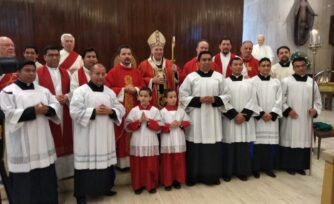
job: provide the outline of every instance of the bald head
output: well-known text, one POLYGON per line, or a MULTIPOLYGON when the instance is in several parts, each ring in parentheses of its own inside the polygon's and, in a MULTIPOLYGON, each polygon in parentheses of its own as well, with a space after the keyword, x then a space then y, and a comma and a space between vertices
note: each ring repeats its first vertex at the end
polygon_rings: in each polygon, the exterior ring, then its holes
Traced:
POLYGON ((0 36, 0 57, 15 57, 15 47, 13 41, 8 37, 4 36, 0 36))
POLYGON ((241 48, 240 49, 241 57, 244 59, 249 59, 251 56, 252 51, 253 47, 253 43, 250 41, 244 41, 242 44, 241 48))
POLYGON ((198 57, 199 53, 203 52, 204 51, 208 51, 209 49, 209 44, 206 40, 202 40, 197 43, 196 52, 198 57))
POLYGON ((102 86, 104 82, 104 80, 106 73, 106 68, 100 63, 98 63, 94 65, 90 70, 90 74, 91 80, 94 84, 98 86, 102 86))

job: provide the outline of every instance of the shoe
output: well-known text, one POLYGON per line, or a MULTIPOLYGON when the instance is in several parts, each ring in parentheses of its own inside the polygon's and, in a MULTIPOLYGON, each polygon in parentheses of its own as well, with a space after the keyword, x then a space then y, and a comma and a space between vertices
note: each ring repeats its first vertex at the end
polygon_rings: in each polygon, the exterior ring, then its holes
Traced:
POLYGON ((299 173, 298 174, 302 175, 306 175, 306 172, 303 170, 299 170, 295 172, 299 173))
POLYGON ((288 174, 289 173, 291 175, 295 175, 296 172, 292 170, 286 170, 288 174))
POLYGON ((257 171, 253 171, 253 174, 255 178, 260 178, 260 173, 257 171))
POLYGON ((248 179, 248 177, 243 175, 239 175, 241 176, 236 176, 242 181, 247 181, 248 179))
POLYGON ((179 182, 175 181, 174 180, 173 184, 172 184, 175 189, 180 189, 181 188, 181 184, 179 182))
POLYGON ((166 191, 171 191, 172 189, 172 187, 170 186, 166 186, 164 187, 166 191))
POLYGON ((223 177, 223 180, 226 182, 230 182, 231 181, 231 177, 223 177))
POLYGON ((142 188, 138 189, 134 191, 136 195, 137 195, 141 194, 144 189, 145 188, 142 188))
POLYGON ((271 171, 266 171, 265 174, 271 177, 275 178, 277 176, 271 171))
POLYGON ((121 167, 116 167, 117 170, 121 172, 129 172, 130 171, 130 167, 120 168, 121 167))
POLYGON ((157 192, 155 188, 152 189, 148 192, 151 194, 153 194, 157 192))
POLYGON ((195 185, 197 183, 193 182, 186 182, 186 185, 190 187, 195 185))
POLYGON ((118 193, 115 191, 109 190, 111 191, 109 191, 104 195, 109 196, 114 196, 118 193))
POLYGON ((82 197, 76 197, 77 204, 87 204, 86 199, 83 195, 82 197))

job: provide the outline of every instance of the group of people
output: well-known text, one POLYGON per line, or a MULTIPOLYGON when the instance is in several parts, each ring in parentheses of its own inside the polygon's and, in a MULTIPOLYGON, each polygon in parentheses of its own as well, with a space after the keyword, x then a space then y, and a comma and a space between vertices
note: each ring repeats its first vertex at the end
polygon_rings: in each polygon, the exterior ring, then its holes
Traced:
MULTIPOLYGON (((75 39, 71 34, 62 34, 61 39, 63 49, 59 51, 57 47, 51 45, 43 48, 44 66, 37 62, 38 52, 34 46, 27 46, 24 51, 24 56, 27 60, 21 62, 16 73, 2 74, 0 80, 0 107, 5 119, 7 158, 13 203, 58 203, 57 180, 74 176, 74 195, 79 203, 86 203, 86 196, 116 195, 112 189, 115 178, 115 165, 122 172, 130 169, 132 186, 135 193, 140 194, 144 189, 153 194, 161 183, 168 192, 173 188, 179 189, 185 182, 189 187, 199 183, 210 185, 219 185, 221 178, 228 183, 234 175, 245 182, 252 175, 259 179, 261 171, 272 177, 276 177, 274 170, 282 169, 291 174, 298 173, 304 175, 310 164, 310 154, 312 127, 312 119, 320 114, 322 106, 319 90, 312 78, 307 76, 306 59, 297 53, 290 57, 290 50, 286 45, 277 49, 278 63, 272 66, 271 59, 264 57, 258 60, 252 56, 253 45, 252 41, 244 41, 240 49, 240 57, 232 52, 232 41, 226 37, 221 40, 219 46, 221 52, 215 55, 210 52, 208 42, 204 40, 198 41, 196 49, 196 56, 180 68, 172 61, 165 58, 163 54, 166 40, 161 32, 155 30, 147 40, 151 50, 149 58, 141 62, 137 68, 132 65, 132 49, 127 44, 119 47, 119 62, 108 73, 104 66, 98 62, 98 53, 92 48, 85 49, 80 56, 74 51, 75 39)), ((15 57, 15 46, 10 38, 2 36, 0 40, 0 57, 15 57)))

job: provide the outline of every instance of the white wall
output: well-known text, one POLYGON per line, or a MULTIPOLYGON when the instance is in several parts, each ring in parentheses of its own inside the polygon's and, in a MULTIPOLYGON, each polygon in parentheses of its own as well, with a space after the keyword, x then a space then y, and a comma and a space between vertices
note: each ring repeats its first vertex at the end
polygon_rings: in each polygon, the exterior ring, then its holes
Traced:
MULTIPOLYGON (((243 40, 251 40, 254 44, 258 44, 256 39, 258 34, 264 34, 266 38, 266 44, 270 45, 275 53, 277 48, 282 45, 288 45, 293 53, 296 50, 302 51, 309 55, 311 58, 312 54, 307 47, 307 43, 303 46, 296 46, 293 41, 293 23, 294 19, 292 11, 292 8, 294 4, 294 0, 244 0, 243 40)), ((315 17, 314 26, 312 27, 319 30, 321 36, 322 46, 319 50, 316 59, 316 70, 318 71, 332 67, 333 47, 328 43, 329 39, 329 34, 330 16, 334 14, 334 0, 308 0, 315 13, 319 15, 315 17)))

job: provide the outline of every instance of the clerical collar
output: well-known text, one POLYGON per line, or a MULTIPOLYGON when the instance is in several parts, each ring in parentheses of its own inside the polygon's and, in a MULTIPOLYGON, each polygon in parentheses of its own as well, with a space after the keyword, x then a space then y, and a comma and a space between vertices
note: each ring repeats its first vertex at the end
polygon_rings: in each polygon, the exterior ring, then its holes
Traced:
POLYGON ((142 110, 150 110, 152 106, 151 104, 148 104, 147 107, 145 107, 140 104, 139 105, 139 109, 142 110))
POLYGON ((235 76, 237 75, 231 75, 230 77, 232 81, 242 81, 243 77, 243 75, 235 76))
POLYGON ((30 84, 26 83, 25 83, 19 80, 17 80, 16 79, 15 84, 21 88, 23 90, 33 90, 34 88, 34 84, 32 83, 28 83, 30 84))
POLYGON ((230 57, 230 53, 229 51, 226 55, 222 52, 221 51, 222 56, 228 58, 226 57, 230 57))
POLYGON ((178 107, 177 105, 166 105, 165 108, 169 111, 176 111, 178 107))
POLYGON ((97 92, 103 92, 104 90, 104 85, 98 86, 91 81, 90 81, 87 83, 88 85, 92 90, 92 91, 97 92))
POLYGON ((283 62, 285 61, 280 61, 279 64, 283 67, 289 67, 290 65, 290 61, 289 60, 287 61, 283 62))
POLYGON ((164 59, 163 57, 160 61, 158 61, 152 56, 151 58, 154 63, 158 68, 162 68, 163 63, 164 59))
POLYGON ((213 73, 213 70, 210 70, 206 73, 200 70, 197 70, 197 73, 202 77, 211 77, 213 73))
POLYGON ((296 74, 291 75, 296 79, 296 81, 306 82, 308 77, 306 74, 303 76, 301 76, 295 73, 296 74))
POLYGON ((131 62, 129 65, 125 65, 122 63, 120 63, 121 66, 125 68, 131 68, 132 67, 131 62))
POLYGON ((258 74, 258 77, 263 81, 269 81, 270 79, 270 75, 265 76, 260 74, 258 74))

